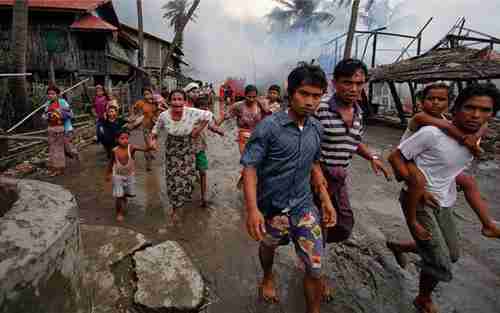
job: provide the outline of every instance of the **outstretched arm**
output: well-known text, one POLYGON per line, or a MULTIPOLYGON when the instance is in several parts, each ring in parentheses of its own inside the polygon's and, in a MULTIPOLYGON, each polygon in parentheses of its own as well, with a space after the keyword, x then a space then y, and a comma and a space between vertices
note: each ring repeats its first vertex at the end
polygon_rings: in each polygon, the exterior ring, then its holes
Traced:
POLYGON ((217 125, 217 123, 213 124, 209 124, 208 127, 209 130, 221 136, 224 136, 224 130, 217 125))
POLYGON ((391 175, 389 171, 384 165, 383 161, 378 158, 375 154, 371 152, 369 148, 364 144, 360 144, 357 150, 357 154, 359 155, 370 162, 372 168, 375 174, 379 175, 381 171, 385 177, 388 181, 391 180, 391 175))
POLYGON ((191 135, 193 138, 197 138, 205 128, 208 125, 209 121, 203 121, 198 125, 200 126, 195 127, 192 131, 191 135))

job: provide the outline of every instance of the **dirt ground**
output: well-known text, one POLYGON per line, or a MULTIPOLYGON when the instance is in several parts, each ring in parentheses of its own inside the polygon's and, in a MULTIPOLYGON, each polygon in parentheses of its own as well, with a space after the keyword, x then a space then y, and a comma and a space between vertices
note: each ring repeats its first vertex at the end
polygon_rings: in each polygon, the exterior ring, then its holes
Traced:
MULTIPOLYGON (((210 208, 206 209, 199 208, 199 190, 195 192, 193 202, 180 211, 181 221, 173 226, 168 219, 168 201, 164 195, 165 181, 161 164, 161 153, 157 153, 154 171, 147 174, 144 169, 144 159, 140 154, 137 158, 137 197, 130 202, 125 222, 121 225, 141 233, 155 241, 176 240, 184 247, 209 283, 212 296, 212 305, 208 308, 208 312, 229 312, 233 313, 254 312, 304 312, 304 305, 300 272, 281 261, 283 256, 277 256, 276 267, 278 272, 281 303, 277 308, 263 309, 257 300, 257 284, 261 274, 257 256, 257 244, 251 241, 245 230, 242 196, 235 187, 239 172, 239 155, 235 139, 234 125, 229 125, 227 135, 222 138, 214 135, 209 138, 208 158, 210 163, 208 172, 210 208)), ((454 312, 471 312, 463 309, 469 301, 465 298, 483 292, 484 288, 500 290, 500 241, 481 238, 479 222, 461 197, 456 209, 464 250, 464 257, 456 266, 456 280, 445 286, 449 289, 442 297, 456 302, 454 312)), ((70 167, 65 176, 52 179, 41 178, 62 185, 76 195, 80 208, 80 216, 82 224, 116 225, 110 184, 104 180, 106 161, 103 149, 96 144, 82 152, 81 164, 70 167)), ((352 200, 356 216, 361 216, 379 230, 388 238, 409 239, 397 201, 399 187, 396 182, 387 182, 381 177, 377 177, 372 174, 366 161, 355 158, 352 171, 352 200)), ((478 178, 485 197, 490 200, 492 214, 500 221, 499 168, 493 162, 484 169, 477 169, 478 178)), ((368 126, 366 142, 385 156, 398 141, 403 131, 383 126, 368 126)), ((489 304, 485 312, 500 312, 491 308, 500 308, 500 302, 489 304)), ((137 131, 132 138, 134 143, 141 144, 141 135, 137 131)), ((330 312, 329 307, 325 305, 324 312, 330 312)))

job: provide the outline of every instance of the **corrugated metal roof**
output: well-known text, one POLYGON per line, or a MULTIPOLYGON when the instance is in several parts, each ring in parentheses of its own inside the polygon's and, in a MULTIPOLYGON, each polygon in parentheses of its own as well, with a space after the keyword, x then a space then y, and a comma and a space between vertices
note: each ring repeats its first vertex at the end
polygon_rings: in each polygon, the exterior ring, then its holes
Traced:
MULTIPOLYGON (((28 0, 28 3, 31 8, 52 9, 73 10, 83 10, 85 11, 94 9, 105 3, 112 1, 110 0, 28 0)), ((15 0, 0 0, 0 6, 12 6, 15 0)))
POLYGON ((73 23, 73 24, 69 27, 73 29, 96 30, 105 30, 114 31, 118 30, 118 28, 114 26, 100 18, 89 14, 84 16, 78 20, 73 23))

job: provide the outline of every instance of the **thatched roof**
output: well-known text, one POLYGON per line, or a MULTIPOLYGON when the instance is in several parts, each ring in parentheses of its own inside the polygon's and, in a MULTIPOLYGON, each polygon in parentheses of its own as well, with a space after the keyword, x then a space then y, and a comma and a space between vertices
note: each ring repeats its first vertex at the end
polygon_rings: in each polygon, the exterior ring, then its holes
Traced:
POLYGON ((441 80, 457 81, 466 80, 473 80, 496 79, 500 78, 500 54, 489 48, 479 49, 475 49, 463 47, 457 48, 441 48, 429 51, 428 53, 392 64, 378 66, 370 71, 370 80, 374 82, 387 81, 404 82, 409 81, 423 83, 441 80))

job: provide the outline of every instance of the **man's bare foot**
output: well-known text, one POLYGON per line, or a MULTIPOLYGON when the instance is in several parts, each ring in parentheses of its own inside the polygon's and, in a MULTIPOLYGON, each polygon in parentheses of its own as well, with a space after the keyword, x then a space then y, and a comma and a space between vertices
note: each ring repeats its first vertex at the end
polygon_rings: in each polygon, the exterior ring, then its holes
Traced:
POLYGON ((123 213, 118 213, 117 216, 117 222, 121 223, 122 222, 124 221, 124 217, 123 213))
POLYGON ((396 242, 388 241, 386 243, 387 248, 391 251, 396 259, 397 262, 401 268, 405 269, 408 263, 408 261, 406 255, 398 248, 398 244, 396 242))
POLYGON ((274 284, 274 277, 267 279, 265 277, 259 287, 260 293, 265 302, 271 303, 275 303, 274 304, 279 302, 279 300, 274 284))
POLYGON ((497 221, 493 221, 491 224, 482 228, 482 235, 488 238, 500 238, 500 223, 497 221))
POLYGON ((413 303, 414 305, 417 309, 418 313, 438 313, 437 307, 434 304, 430 298, 426 298, 418 296, 417 296, 414 301, 413 303))
POLYGON ((321 277, 321 288, 322 302, 324 303, 328 303, 332 301, 333 299, 334 289, 331 287, 330 287, 327 276, 323 275, 321 277))

